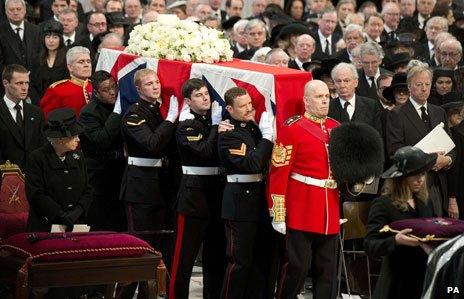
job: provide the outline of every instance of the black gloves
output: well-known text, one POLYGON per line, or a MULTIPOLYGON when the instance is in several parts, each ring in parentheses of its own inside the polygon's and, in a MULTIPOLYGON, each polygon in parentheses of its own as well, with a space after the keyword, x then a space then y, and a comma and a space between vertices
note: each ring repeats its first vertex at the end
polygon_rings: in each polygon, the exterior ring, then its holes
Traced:
POLYGON ((83 208, 79 205, 76 205, 71 208, 65 211, 60 212, 59 217, 62 223, 68 226, 73 226, 82 214, 84 212, 83 208))

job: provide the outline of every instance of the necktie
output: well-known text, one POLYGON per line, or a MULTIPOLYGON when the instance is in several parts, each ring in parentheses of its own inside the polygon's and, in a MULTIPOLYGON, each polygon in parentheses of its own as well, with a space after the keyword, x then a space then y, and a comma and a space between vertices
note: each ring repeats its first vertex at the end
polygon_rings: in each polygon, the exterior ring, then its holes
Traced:
POLYGON ((344 106, 341 117, 341 121, 342 123, 345 122, 349 122, 350 120, 350 119, 347 109, 350 104, 347 100, 344 104, 344 106))
POLYGON ((23 126, 22 108, 19 103, 14 106, 14 107, 16 110, 16 118, 15 120, 18 126, 18 127, 22 128, 23 126))
POLYGON ((421 113, 421 118, 422 120, 430 131, 431 128, 430 119, 428 115, 425 107, 423 106, 420 107, 421 113))
POLYGON ((71 45, 71 39, 67 39, 66 42, 66 46, 68 49, 71 45))
POLYGON ((371 93, 372 91, 375 95, 377 92, 377 90, 375 82, 375 77, 369 77, 370 83, 370 87, 371 93))
POLYGON ((329 39, 326 39, 326 46, 324 52, 326 55, 330 55, 330 46, 329 39))
POLYGON ((430 53, 431 61, 433 61, 435 57, 434 51, 434 47, 433 46, 430 50, 430 53))
POLYGON ((16 34, 17 34, 20 40, 22 40, 20 33, 21 29, 20 27, 16 27, 15 31, 16 29, 16 34))

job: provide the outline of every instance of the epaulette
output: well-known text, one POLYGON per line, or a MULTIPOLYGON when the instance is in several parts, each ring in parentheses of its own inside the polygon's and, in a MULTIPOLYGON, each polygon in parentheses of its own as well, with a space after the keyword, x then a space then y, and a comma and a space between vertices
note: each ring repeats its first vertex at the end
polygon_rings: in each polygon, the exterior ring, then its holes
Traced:
POLYGON ((301 119, 303 117, 300 115, 295 115, 287 119, 284 123, 285 126, 289 126, 301 119))
POLYGON ((66 82, 70 80, 68 79, 63 79, 65 80, 60 80, 53 83, 48 87, 50 88, 54 88, 56 86, 66 82))

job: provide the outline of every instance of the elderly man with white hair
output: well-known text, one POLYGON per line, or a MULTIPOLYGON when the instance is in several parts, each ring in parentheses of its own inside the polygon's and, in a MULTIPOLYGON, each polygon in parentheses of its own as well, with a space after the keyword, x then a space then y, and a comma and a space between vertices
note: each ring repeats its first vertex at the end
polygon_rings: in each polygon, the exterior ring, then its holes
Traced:
POLYGON ((26 10, 26 3, 22 0, 5 0, 5 11, 7 19, 7 22, 3 22, 0 26, 0 73, 6 65, 13 64, 18 64, 23 66, 30 70, 33 58, 38 53, 41 46, 40 39, 40 31, 39 27, 25 20, 26 10))
POLYGON ((391 2, 386 2, 382 9, 381 15, 384 21, 384 29, 382 33, 381 40, 392 40, 390 41, 396 40, 397 36, 397 30, 399 25, 400 19, 400 9, 399 4, 391 2))
POLYGON ((70 78, 53 83, 46 91, 40 102, 40 107, 47 118, 49 112, 58 108, 63 108, 65 107, 73 109, 78 116, 82 107, 89 102, 92 91, 92 86, 89 80, 92 72, 92 67, 90 55, 90 51, 86 47, 77 46, 68 50, 66 57, 67 67, 70 74, 70 78))
POLYGON ((315 51, 316 43, 313 37, 308 34, 304 34, 297 37, 296 41, 295 50, 296 57, 288 63, 288 67, 293 69, 304 70, 303 64, 311 61, 312 56, 315 51))
POLYGON ((245 28, 249 21, 245 19, 243 19, 238 21, 234 24, 233 29, 231 33, 231 48, 235 55, 247 49, 248 49, 248 43, 245 34, 245 28))
POLYGON ((337 57, 341 62, 351 63, 355 60, 352 53, 353 49, 360 45, 364 42, 364 34, 363 27, 359 25, 355 24, 349 24, 346 28, 343 37, 344 43, 345 41, 346 48, 342 50, 337 53, 337 57))
POLYGON ((464 74, 464 68, 461 66, 459 64, 462 58, 463 52, 462 46, 460 42, 456 39, 447 39, 439 44, 439 52, 437 53, 437 57, 441 67, 449 69, 454 72, 454 81, 457 83, 455 88, 457 92, 461 92, 464 90, 463 86, 464 74))
POLYGON ((426 34, 426 40, 416 46, 415 53, 419 60, 428 63, 432 66, 432 65, 436 65, 436 61, 433 63, 429 63, 435 60, 436 56, 435 45, 435 38, 439 33, 448 31, 448 23, 446 18, 439 16, 434 16, 429 19, 426 24, 424 30, 426 34))
POLYGON ((360 46, 360 57, 362 68, 359 72, 359 83, 356 90, 357 94, 361 96, 368 97, 376 100, 380 100, 377 93, 376 79, 377 80, 381 73, 387 72, 386 70, 380 67, 384 54, 383 50, 377 43, 373 42, 366 42, 360 46))
POLYGON ((256 51, 257 50, 263 47, 263 45, 267 37, 267 31, 266 26, 264 22, 258 19, 251 19, 245 27, 245 34, 248 46, 248 49, 239 53, 234 57, 241 59, 247 60, 251 59, 256 51))

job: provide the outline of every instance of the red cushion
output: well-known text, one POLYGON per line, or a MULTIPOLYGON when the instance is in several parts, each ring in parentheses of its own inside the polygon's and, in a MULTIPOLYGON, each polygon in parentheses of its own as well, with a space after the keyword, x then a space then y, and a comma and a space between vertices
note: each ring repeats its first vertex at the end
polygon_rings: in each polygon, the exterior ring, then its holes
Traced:
POLYGON ((457 220, 450 218, 412 218, 410 219, 399 220, 389 224, 390 228, 397 230, 402 230, 408 228, 412 229, 412 234, 418 237, 423 238, 429 235, 433 235, 437 238, 452 238, 464 232, 464 220, 457 220))
POLYGON ((148 252, 154 252, 153 248, 146 242, 136 237, 126 234, 110 232, 68 233, 52 233, 41 232, 37 233, 22 233, 9 237, 0 248, 6 249, 20 256, 29 257, 36 261, 55 261, 78 260, 100 258, 118 257, 141 256, 148 252))
POLYGON ((5 239, 13 235, 26 231, 26 227, 28 216, 27 211, 22 213, 12 214, 4 213, 0 213, 0 239, 5 239))

